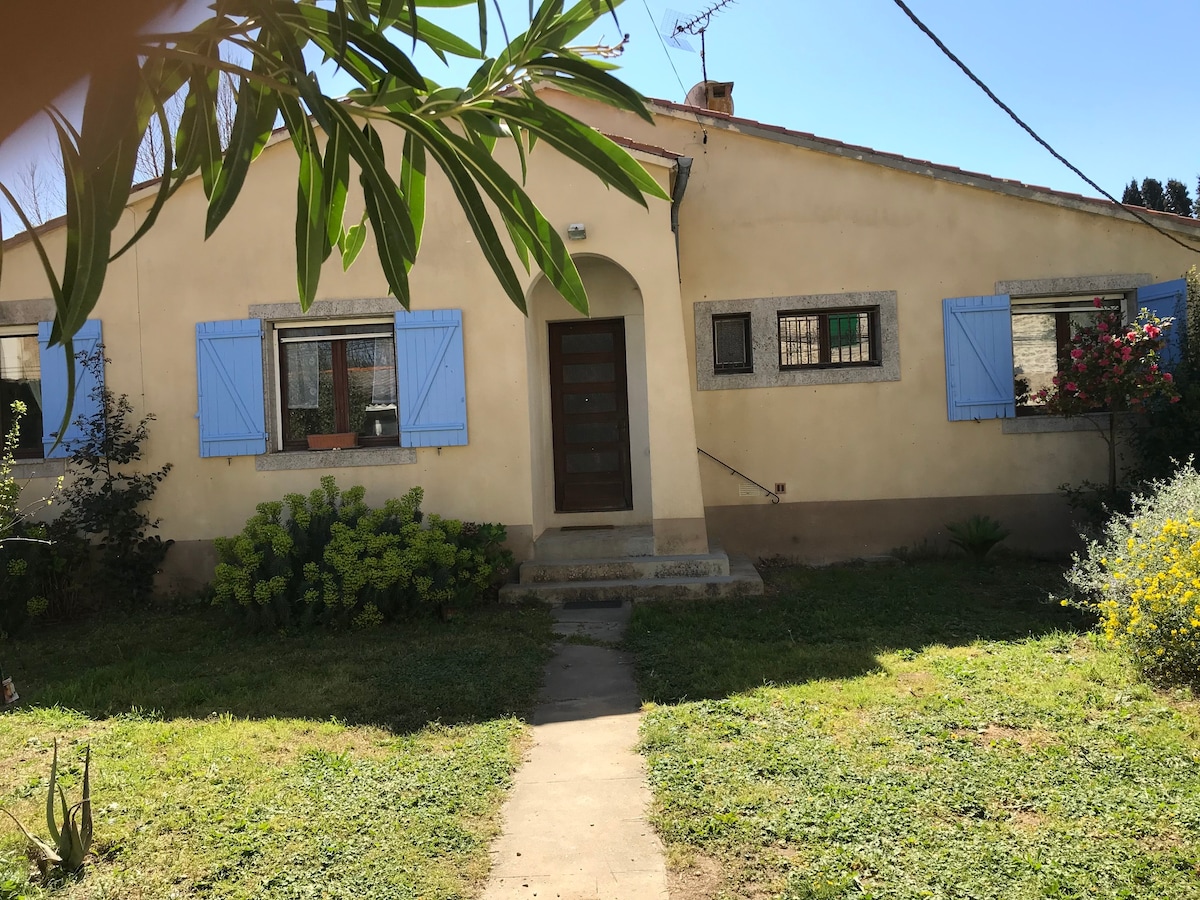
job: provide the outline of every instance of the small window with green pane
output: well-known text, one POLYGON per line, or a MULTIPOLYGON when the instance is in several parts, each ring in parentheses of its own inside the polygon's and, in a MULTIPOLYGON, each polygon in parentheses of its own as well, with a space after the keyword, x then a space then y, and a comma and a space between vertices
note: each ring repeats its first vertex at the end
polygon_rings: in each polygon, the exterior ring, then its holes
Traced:
POLYGON ((780 369, 826 368, 881 365, 878 337, 878 307, 859 309, 820 311, 785 311, 778 314, 780 369))

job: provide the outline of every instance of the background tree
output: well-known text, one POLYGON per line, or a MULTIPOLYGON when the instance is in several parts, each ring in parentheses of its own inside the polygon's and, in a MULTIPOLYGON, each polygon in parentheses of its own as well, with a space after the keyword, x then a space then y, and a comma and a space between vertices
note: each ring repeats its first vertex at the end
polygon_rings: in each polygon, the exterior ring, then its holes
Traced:
MULTIPOLYGON (((150 121, 142 142, 138 148, 136 171, 136 181, 145 181, 164 176, 164 131, 156 116, 150 121)), ((222 152, 229 146, 237 109, 237 79, 230 72, 220 71, 215 102, 215 119, 218 139, 222 152)), ((174 143, 184 110, 184 95, 178 92, 163 104, 166 121, 166 139, 174 143)), ((243 54, 235 54, 222 49, 222 60, 244 67, 248 61, 243 54)))
POLYGON ((1166 197, 1162 183, 1156 179, 1147 178, 1142 181, 1141 189, 1145 208, 1157 211, 1166 211, 1166 197))
POLYGON ((1189 217, 1193 215, 1193 202, 1187 187, 1182 181, 1175 179, 1169 179, 1166 185, 1165 211, 1178 215, 1189 217))
POLYGON ((1140 188, 1135 178, 1125 189, 1122 198, 1122 203, 1126 205, 1141 207, 1145 207, 1145 201, 1140 188))
POLYGON ((615 18, 620 0, 580 0, 568 9, 562 0, 530 1, 528 28, 509 40, 507 23, 500 19, 505 47, 488 58, 489 5, 481 0, 214 0, 210 17, 189 31, 141 33, 113 54, 121 63, 91 75, 79 125, 52 107, 49 112, 60 144, 66 189, 67 252, 60 267, 54 267, 28 215, 6 185, 0 189, 30 233, 57 306, 51 341, 66 345, 69 370, 74 362, 72 338, 99 299, 109 262, 122 255, 155 224, 164 203, 191 177, 198 174, 207 199, 206 236, 214 233, 236 202, 250 167, 281 118, 299 162, 295 236, 297 284, 302 309, 315 299, 322 264, 336 248, 347 266, 354 261, 369 226, 390 291, 406 309, 409 303, 408 273, 418 256, 425 216, 426 173, 430 161, 445 174, 481 250, 506 294, 524 312, 524 293, 496 220, 522 266, 536 265, 570 305, 586 313, 588 304, 581 278, 562 238, 515 178, 492 155, 500 140, 514 143, 525 173, 527 155, 540 140, 643 207, 649 197, 670 198, 623 147, 545 101, 532 87, 539 81, 652 120, 643 97, 612 75, 604 56, 616 55, 622 46, 580 48, 571 43, 604 14, 615 18), (152 120, 168 135, 167 103, 178 94, 185 98, 174 142, 163 140, 160 187, 137 232, 121 247, 110 241, 137 175, 138 153, 152 120), (409 54, 420 44, 442 59, 450 55, 479 61, 475 73, 463 87, 443 87, 421 73, 409 54), (477 9, 479 46, 421 17, 421 9, 459 6, 477 9), (321 86, 331 67, 312 69, 303 53, 309 46, 359 84, 347 97, 334 97, 321 86), (221 73, 237 78, 236 109, 227 146, 223 147, 217 122, 221 73), (356 173, 366 213, 357 224, 343 221, 352 172, 356 173), (385 159, 380 128, 398 128, 404 135, 401 159, 385 159), (230 62, 221 51, 243 53, 246 64, 230 62))

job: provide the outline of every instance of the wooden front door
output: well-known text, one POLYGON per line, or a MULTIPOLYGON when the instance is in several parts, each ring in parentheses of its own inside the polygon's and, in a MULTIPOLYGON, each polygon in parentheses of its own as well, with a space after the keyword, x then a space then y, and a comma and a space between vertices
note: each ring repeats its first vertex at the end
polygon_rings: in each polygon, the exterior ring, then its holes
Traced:
POLYGON ((551 392, 556 511, 577 512, 623 510, 633 508, 629 442, 629 423, 624 322, 623 318, 549 324, 551 392))

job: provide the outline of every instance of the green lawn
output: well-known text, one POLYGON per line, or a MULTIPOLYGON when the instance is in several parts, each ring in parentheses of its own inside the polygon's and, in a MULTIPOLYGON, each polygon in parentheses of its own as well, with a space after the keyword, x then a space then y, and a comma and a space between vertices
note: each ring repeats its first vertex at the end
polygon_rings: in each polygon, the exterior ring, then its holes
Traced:
MULTIPOLYGON (((355 633, 249 636, 223 630, 201 614, 149 617, 51 631, 0 646, 4 671, 14 675, 24 703, 0 716, 0 803, 44 835, 44 794, 53 738, 62 740, 67 796, 77 795, 83 743, 91 743, 97 862, 80 879, 49 891, 33 886, 23 889, 32 898, 458 898, 474 894, 486 871, 500 803, 520 755, 526 732, 519 718, 532 707, 552 637, 545 610, 489 608, 447 622, 421 621, 355 633)), ((22 842, 11 824, 0 827, 0 866, 25 878, 22 842)), ((22 896, 7 888, 0 877, 0 900, 22 896)))
POLYGON ((1060 575, 1052 565, 1008 561, 986 568, 940 561, 885 568, 784 569, 768 572, 769 596, 733 601, 636 607, 629 635, 644 695, 655 700, 643 725, 643 745, 656 798, 654 820, 668 847, 678 896, 690 898, 1012 898, 1200 898, 1200 704, 1183 692, 1157 693, 1138 681, 1119 657, 1097 644, 1074 613, 1044 600, 1060 575))

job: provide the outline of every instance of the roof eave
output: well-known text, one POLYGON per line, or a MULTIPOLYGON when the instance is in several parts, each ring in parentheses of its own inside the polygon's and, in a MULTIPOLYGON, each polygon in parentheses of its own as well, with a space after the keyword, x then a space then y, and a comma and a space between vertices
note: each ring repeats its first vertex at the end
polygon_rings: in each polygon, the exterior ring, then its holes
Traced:
MULTIPOLYGON (((940 180, 1070 209, 1107 216, 1123 221, 1136 222, 1137 218, 1119 205, 1105 200, 997 177, 845 143, 748 119, 659 99, 648 99, 648 106, 654 113, 708 125, 747 135, 940 180)), ((1200 238, 1200 220, 1168 213, 1139 208, 1139 212, 1165 230, 1200 238)))

